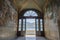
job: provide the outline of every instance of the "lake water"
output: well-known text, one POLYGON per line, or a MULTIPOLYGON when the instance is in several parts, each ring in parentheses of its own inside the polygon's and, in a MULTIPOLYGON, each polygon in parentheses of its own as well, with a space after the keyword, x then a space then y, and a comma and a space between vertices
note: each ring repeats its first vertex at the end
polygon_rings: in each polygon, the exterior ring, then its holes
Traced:
POLYGON ((26 28, 26 30, 35 30, 35 28, 26 28))

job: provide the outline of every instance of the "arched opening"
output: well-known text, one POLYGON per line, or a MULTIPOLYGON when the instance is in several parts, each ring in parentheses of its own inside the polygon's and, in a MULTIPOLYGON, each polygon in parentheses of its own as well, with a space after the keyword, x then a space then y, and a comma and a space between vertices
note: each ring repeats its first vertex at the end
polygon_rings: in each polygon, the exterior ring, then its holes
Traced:
POLYGON ((42 14, 37 11, 35 10, 26 10, 24 11, 22 16, 19 16, 19 24, 17 32, 17 36, 26 36, 30 35, 37 36, 44 36, 44 20, 42 14), (40 15, 39 17, 38 12, 40 15))
POLYGON ((29 17, 32 16, 33 17, 34 16, 38 16, 36 12, 32 10, 29 10, 25 12, 24 15, 25 16, 29 17))
MULTIPOLYGON (((24 35, 28 36, 31 35, 36 36, 36 31, 35 26, 36 22, 35 24, 36 21, 35 20, 37 19, 33 18, 26 18, 26 34, 24 35)), ((36 12, 31 10, 27 11, 26 11, 24 15, 26 17, 37 17, 38 16, 36 12)))

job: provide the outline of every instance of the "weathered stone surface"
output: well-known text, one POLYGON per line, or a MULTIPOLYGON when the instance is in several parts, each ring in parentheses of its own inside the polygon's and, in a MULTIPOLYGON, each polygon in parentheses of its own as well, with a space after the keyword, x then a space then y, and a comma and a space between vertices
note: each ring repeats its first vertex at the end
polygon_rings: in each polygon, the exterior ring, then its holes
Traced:
POLYGON ((2 8, 2 10, 0 12, 0 40, 11 40, 16 37, 17 27, 17 12, 9 3, 9 6, 5 0, 2 5, 3 5, 2 8))
POLYGON ((58 14, 57 13, 58 13, 57 10, 58 10, 58 8, 57 5, 51 7, 52 8, 52 12, 51 9, 48 10, 48 12, 46 12, 46 14, 45 14, 45 24, 44 24, 44 27, 45 27, 45 34, 46 36, 49 40, 59 40, 59 31, 58 31, 58 24, 57 21, 58 21, 57 16, 58 14), (52 15, 52 19, 51 19, 51 15, 52 15), (53 14, 53 15, 52 14, 53 14), (56 15, 55 15, 56 14, 56 15))

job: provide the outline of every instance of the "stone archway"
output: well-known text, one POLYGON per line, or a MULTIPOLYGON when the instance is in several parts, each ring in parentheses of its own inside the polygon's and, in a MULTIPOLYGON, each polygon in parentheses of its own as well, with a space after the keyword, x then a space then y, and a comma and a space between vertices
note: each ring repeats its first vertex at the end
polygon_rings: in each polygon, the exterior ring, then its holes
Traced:
MULTIPOLYGON (((19 13, 22 13, 18 15, 20 20, 23 22, 23 20, 24 18, 26 22, 26 18, 30 18, 34 19, 32 18, 39 19, 38 22, 38 24, 39 28, 38 26, 39 30, 38 28, 39 31, 36 30, 36 35, 40 36, 44 36, 44 19, 42 23, 43 23, 43 31, 41 31, 40 26, 40 19, 43 19, 43 16, 41 12, 35 9, 27 9, 23 10, 19 13), (28 16, 23 16, 23 14, 27 11, 28 11, 31 10, 36 12, 40 15, 36 16, 30 16, 32 15, 28 16)), ((17 35, 19 36, 19 32, 20 34, 21 36, 21 34, 21 32, 23 33, 25 33, 25 31, 23 32, 23 31, 18 32, 20 31, 18 31, 17 35)), ((23 26, 22 28, 21 30, 23 30, 23 26)), ((25 34, 22 34, 22 35, 26 35, 25 34)), ((24 26, 22 24, 20 25, 24 26)), ((29 14, 28 13, 28 15, 29 15, 29 14)), ((35 25, 36 25, 36 24, 35 23, 35 25)), ((19 29, 19 28, 18 27, 18 29, 19 29)))

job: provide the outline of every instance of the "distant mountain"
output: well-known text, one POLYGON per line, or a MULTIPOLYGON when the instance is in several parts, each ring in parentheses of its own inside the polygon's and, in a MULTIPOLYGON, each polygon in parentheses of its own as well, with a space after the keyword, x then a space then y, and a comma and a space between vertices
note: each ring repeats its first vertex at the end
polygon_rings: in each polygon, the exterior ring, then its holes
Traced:
POLYGON ((36 24, 32 23, 27 22, 26 25, 28 27, 35 27, 35 25, 36 24))
MULTIPOLYGON (((27 27, 32 28, 30 27, 34 28, 35 27, 35 23, 26 22, 26 28, 27 27)), ((25 23, 23 23, 24 24, 25 26, 25 23)), ((21 25, 21 24, 20 23, 20 25, 21 25)))

